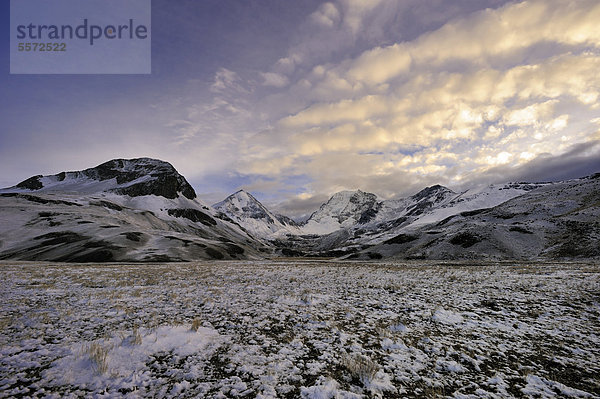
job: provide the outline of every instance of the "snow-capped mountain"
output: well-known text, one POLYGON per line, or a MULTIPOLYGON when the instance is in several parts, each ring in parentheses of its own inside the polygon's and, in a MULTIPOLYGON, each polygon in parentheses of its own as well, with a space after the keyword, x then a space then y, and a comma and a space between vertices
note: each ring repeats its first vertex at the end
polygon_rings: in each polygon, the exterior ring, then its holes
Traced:
POLYGON ((405 199, 384 201, 377 219, 381 223, 377 226, 377 230, 388 230, 387 235, 394 234, 404 230, 410 230, 423 225, 440 221, 452 215, 484 208, 490 208, 542 186, 545 184, 517 183, 509 183, 507 184, 495 184, 469 189, 460 193, 456 193, 445 187, 438 185, 426 188, 416 194, 405 199), (393 221, 391 227, 389 221, 393 221))
POLYGON ((379 208, 378 200, 376 195, 359 190, 355 191, 343 191, 335 194, 315 212, 312 214, 302 227, 303 234, 327 234, 343 228, 350 228, 357 225, 367 223, 375 216, 379 208))
POLYGON ((448 205, 453 200, 457 198, 457 194, 448 188, 439 185, 435 185, 424 189, 409 197, 389 200, 381 200, 374 194, 361 191, 343 191, 335 194, 315 212, 311 216, 302 227, 302 233, 307 234, 328 234, 343 229, 369 228, 373 229, 400 224, 410 224, 426 216, 434 214, 436 210, 448 205))
POLYGON ((378 222, 397 221, 401 218, 406 219, 410 218, 411 222, 422 217, 424 215, 429 213, 433 210, 445 205, 458 195, 451 190, 440 185, 435 186, 427 187, 415 194, 409 197, 398 199, 394 199, 382 201, 374 221, 378 222))
POLYGON ((272 213, 255 198, 250 194, 243 190, 239 190, 222 201, 213 205, 214 209, 222 213, 236 222, 254 236, 260 238, 267 238, 284 235, 289 233, 296 234, 299 232, 297 225, 290 219, 286 217, 272 213))
POLYGON ((214 259, 259 258, 266 249, 237 225, 195 198, 196 194, 187 181, 169 163, 147 158, 125 160, 117 159, 83 171, 64 172, 51 176, 35 176, 0 192, 0 259, 72 261, 150 261, 214 259))
POLYGON ((232 195, 225 200, 213 206, 256 236, 268 240, 277 239, 276 245, 280 247, 292 246, 296 249, 320 252, 346 246, 357 246, 377 244, 402 232, 417 228, 423 225, 440 221, 452 215, 484 208, 492 207, 539 187, 544 184, 512 183, 511 184, 493 185, 471 189, 458 193, 440 185, 429 186, 411 196, 397 199, 381 200, 374 194, 361 191, 362 190, 337 192, 302 224, 296 225, 285 221, 284 217, 271 212, 250 194, 240 191, 232 195), (283 235, 295 235, 299 237, 281 240, 283 235))

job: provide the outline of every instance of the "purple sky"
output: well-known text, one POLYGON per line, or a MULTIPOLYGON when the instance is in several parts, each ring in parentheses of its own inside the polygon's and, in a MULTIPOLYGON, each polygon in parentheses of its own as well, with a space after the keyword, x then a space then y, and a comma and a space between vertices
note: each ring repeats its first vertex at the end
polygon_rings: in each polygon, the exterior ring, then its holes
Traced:
POLYGON ((440 183, 453 189, 508 180, 550 180, 581 176, 600 171, 600 4, 595 0, 534 0, 521 2, 492 0, 341 0, 337 1, 231 0, 154 0, 152 11, 152 75, 9 75, 9 5, 2 1, 0 11, 5 34, 1 43, 0 100, 0 186, 10 186, 32 175, 89 168, 110 159, 149 156, 169 161, 193 184, 201 198, 212 204, 242 187, 282 213, 297 217, 311 211, 336 190, 360 188, 386 198, 411 194, 425 186, 440 183))

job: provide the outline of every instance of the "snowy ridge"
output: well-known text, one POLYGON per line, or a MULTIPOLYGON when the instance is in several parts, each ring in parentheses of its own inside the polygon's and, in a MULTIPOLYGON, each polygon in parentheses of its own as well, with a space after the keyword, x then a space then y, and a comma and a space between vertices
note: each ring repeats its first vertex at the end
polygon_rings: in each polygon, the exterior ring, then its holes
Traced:
MULTIPOLYGON (((433 202, 411 222, 411 227, 416 227, 431 223, 438 222, 450 216, 463 212, 486 208, 490 208, 501 204, 511 199, 524 194, 536 188, 542 187, 545 184, 513 183, 499 185, 491 185, 470 189, 457 194, 445 188, 443 195, 440 195, 437 202, 433 202)), ((402 216, 414 216, 418 205, 410 211, 403 213, 396 213, 402 216)), ((424 204, 422 200, 416 204, 424 204)))
POLYGON ((400 199, 395 199, 383 201, 377 216, 375 220, 379 222, 391 220, 403 217, 411 217, 414 219, 420 219, 424 215, 429 214, 434 210, 446 205, 453 199, 456 198, 456 193, 449 189, 439 185, 428 187, 409 197, 400 199))
POLYGON ((1 192, 12 192, 19 191, 24 192, 33 191, 45 193, 57 192, 64 193, 89 194, 104 192, 112 192, 131 196, 150 195, 156 195, 168 198, 175 198, 181 194, 187 198, 192 199, 196 198, 196 193, 183 176, 179 174, 171 164, 163 161, 149 158, 138 158, 136 159, 115 159, 94 167, 80 171, 62 172, 55 175, 45 176, 40 175, 34 176, 12 187, 0 191, 1 192))
MULTIPOLYGON (((436 210, 449 204, 458 195, 451 190, 440 185, 436 185, 424 189, 410 197, 390 200, 381 200, 374 194, 361 191, 343 191, 335 194, 313 214, 302 227, 302 233, 307 234, 328 234, 343 229, 363 228, 374 229, 378 225, 403 218, 409 218, 413 222, 427 216, 434 215, 436 210)), ((445 216, 440 215, 439 218, 443 219, 445 216)))
POLYGON ((409 197, 397 199, 378 201, 376 195, 360 191, 352 192, 348 191, 337 193, 312 216, 303 227, 303 232, 309 234, 327 234, 344 228, 355 229, 359 228, 373 231, 371 240, 381 240, 376 233, 380 231, 387 231, 391 225, 395 227, 388 235, 403 230, 410 230, 426 224, 438 222, 450 216, 464 212, 493 207, 540 187, 545 184, 511 183, 503 185, 491 185, 467 190, 458 194, 448 188, 438 185, 428 187, 409 197))
POLYGON ((261 245, 238 226, 219 217, 214 210, 199 202, 182 196, 172 199, 152 195, 133 197, 111 193, 88 195, 60 194, 55 192, 35 194, 21 193, 0 193, 0 218, 5 222, 0 225, 0 259, 67 261, 74 262, 141 261, 187 261, 199 259, 235 259, 260 258, 261 245))
POLYGON ((600 256, 596 248, 600 248, 598 214, 598 202, 591 201, 597 194, 600 174, 584 178, 552 183, 508 183, 477 187, 458 193, 439 185, 428 187, 409 197, 391 200, 379 201, 376 195, 359 191, 345 191, 335 194, 313 214, 305 224, 300 226, 301 235, 271 242, 286 256, 356 257, 363 259, 377 259, 390 256, 431 259, 544 259, 560 257, 591 258, 600 256), (569 209, 573 212, 583 206, 588 213, 590 220, 572 220, 568 217, 562 218, 562 210, 569 209), (515 217, 512 213, 501 210, 512 203, 527 208, 534 197, 536 206, 521 212, 523 216, 515 217), (559 200, 564 195, 571 196, 567 202, 559 200), (520 222, 532 227, 521 227, 520 222))

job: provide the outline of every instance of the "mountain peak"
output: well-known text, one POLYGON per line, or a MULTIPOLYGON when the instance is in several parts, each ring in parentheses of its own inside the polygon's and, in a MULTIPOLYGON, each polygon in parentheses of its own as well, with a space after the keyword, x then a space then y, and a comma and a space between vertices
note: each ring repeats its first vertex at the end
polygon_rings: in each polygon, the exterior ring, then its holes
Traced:
POLYGON ((217 208, 226 203, 234 203, 238 206, 243 207, 256 206, 254 207, 264 208, 264 206, 251 194, 243 189, 241 189, 227 197, 222 201, 212 206, 217 208))
POLYGON ((237 191, 229 196, 228 198, 230 197, 243 198, 248 199, 255 202, 259 202, 253 195, 243 189, 241 189, 237 191))
POLYGON ((421 215, 428 210, 438 205, 447 201, 456 196, 456 193, 446 187, 439 185, 440 184, 427 187, 410 197, 410 198, 414 203, 407 208, 407 216, 417 216, 421 215))
POLYGON ((331 196, 347 196, 358 195, 371 194, 358 189, 356 190, 343 190, 335 193, 331 196))
POLYGON ((376 215, 378 206, 378 200, 376 195, 359 190, 351 191, 347 190, 338 192, 332 195, 330 199, 315 212, 310 217, 305 224, 308 231, 318 233, 327 233, 350 225, 367 223, 376 215))
POLYGON ((265 219, 269 224, 274 222, 272 215, 254 196, 242 189, 230 195, 222 201, 213 205, 213 207, 229 216, 238 216, 246 218, 259 219, 265 219))
POLYGON ((362 191, 363 190, 357 189, 359 190, 344 190, 336 193, 331 196, 328 202, 339 200, 344 200, 361 199, 365 199, 369 200, 378 198, 375 194, 362 191))
POLYGON ((251 194, 242 189, 230 195, 222 201, 213 205, 213 208, 221 212, 242 225, 251 232, 258 235, 268 235, 275 234, 281 231, 287 231, 290 226, 295 227, 295 223, 288 218, 277 215, 271 212, 251 194))
POLYGON ((177 197, 180 193, 188 199, 196 198, 196 192, 181 174, 169 163, 161 160, 149 158, 135 158, 133 159, 113 159, 94 167, 79 171, 64 172, 48 176, 36 175, 17 184, 15 188, 36 191, 63 191, 84 193, 105 192, 112 192, 123 195, 135 196, 154 195, 172 199, 177 197))
POLYGON ((417 193, 410 197, 418 201, 422 199, 436 197, 443 197, 449 194, 455 194, 454 192, 446 187, 436 184, 437 185, 430 186, 423 189, 417 193))

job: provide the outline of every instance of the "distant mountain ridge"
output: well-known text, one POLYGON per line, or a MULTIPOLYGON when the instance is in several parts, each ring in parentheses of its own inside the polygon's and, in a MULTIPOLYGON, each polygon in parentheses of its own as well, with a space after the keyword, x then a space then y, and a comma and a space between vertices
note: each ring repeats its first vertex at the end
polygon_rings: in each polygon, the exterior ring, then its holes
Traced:
POLYGON ((567 181, 534 185, 526 184, 507 185, 507 190, 525 186, 525 193, 493 206, 450 214, 442 220, 390 231, 349 256, 358 259, 386 258, 391 257, 406 259, 516 259, 528 260, 561 259, 588 259, 600 257, 600 173, 586 177, 567 181))
POLYGON ((210 207, 198 200, 193 187, 169 163, 149 158, 112 160, 88 169, 45 176, 36 175, 0 192, 0 259, 47 260, 82 262, 131 261, 189 261, 199 259, 257 259, 276 256, 320 256, 359 259, 375 259, 393 257, 407 259, 527 259, 600 258, 600 174, 562 182, 497 184, 456 192, 440 185, 427 187, 412 196, 388 200, 360 190, 336 192, 303 223, 297 223, 287 217, 272 212, 247 191, 240 190, 210 207))
POLYGON ((558 220, 559 214, 536 212, 536 208, 524 213, 528 224, 535 227, 531 231, 519 226, 520 221, 507 226, 504 220, 512 219, 501 210, 509 204, 526 206, 536 197, 537 208, 542 202, 547 210, 567 206, 560 201, 561 193, 571 193, 571 204, 577 204, 577 193, 587 193, 583 198, 594 198, 599 195, 600 174, 563 182, 494 184, 457 193, 440 185, 428 187, 409 197, 382 201, 374 194, 362 190, 337 192, 292 233, 265 236, 284 256, 326 256, 362 259, 377 259, 390 256, 411 259, 550 259, 563 256, 576 258, 599 257, 600 253, 593 248, 600 247, 600 201, 582 202, 575 209, 586 209, 590 220, 558 220), (552 250, 553 245, 566 246, 572 250, 552 250), (562 236, 571 244, 559 242, 562 236), (597 232, 584 236, 580 232, 597 232))

